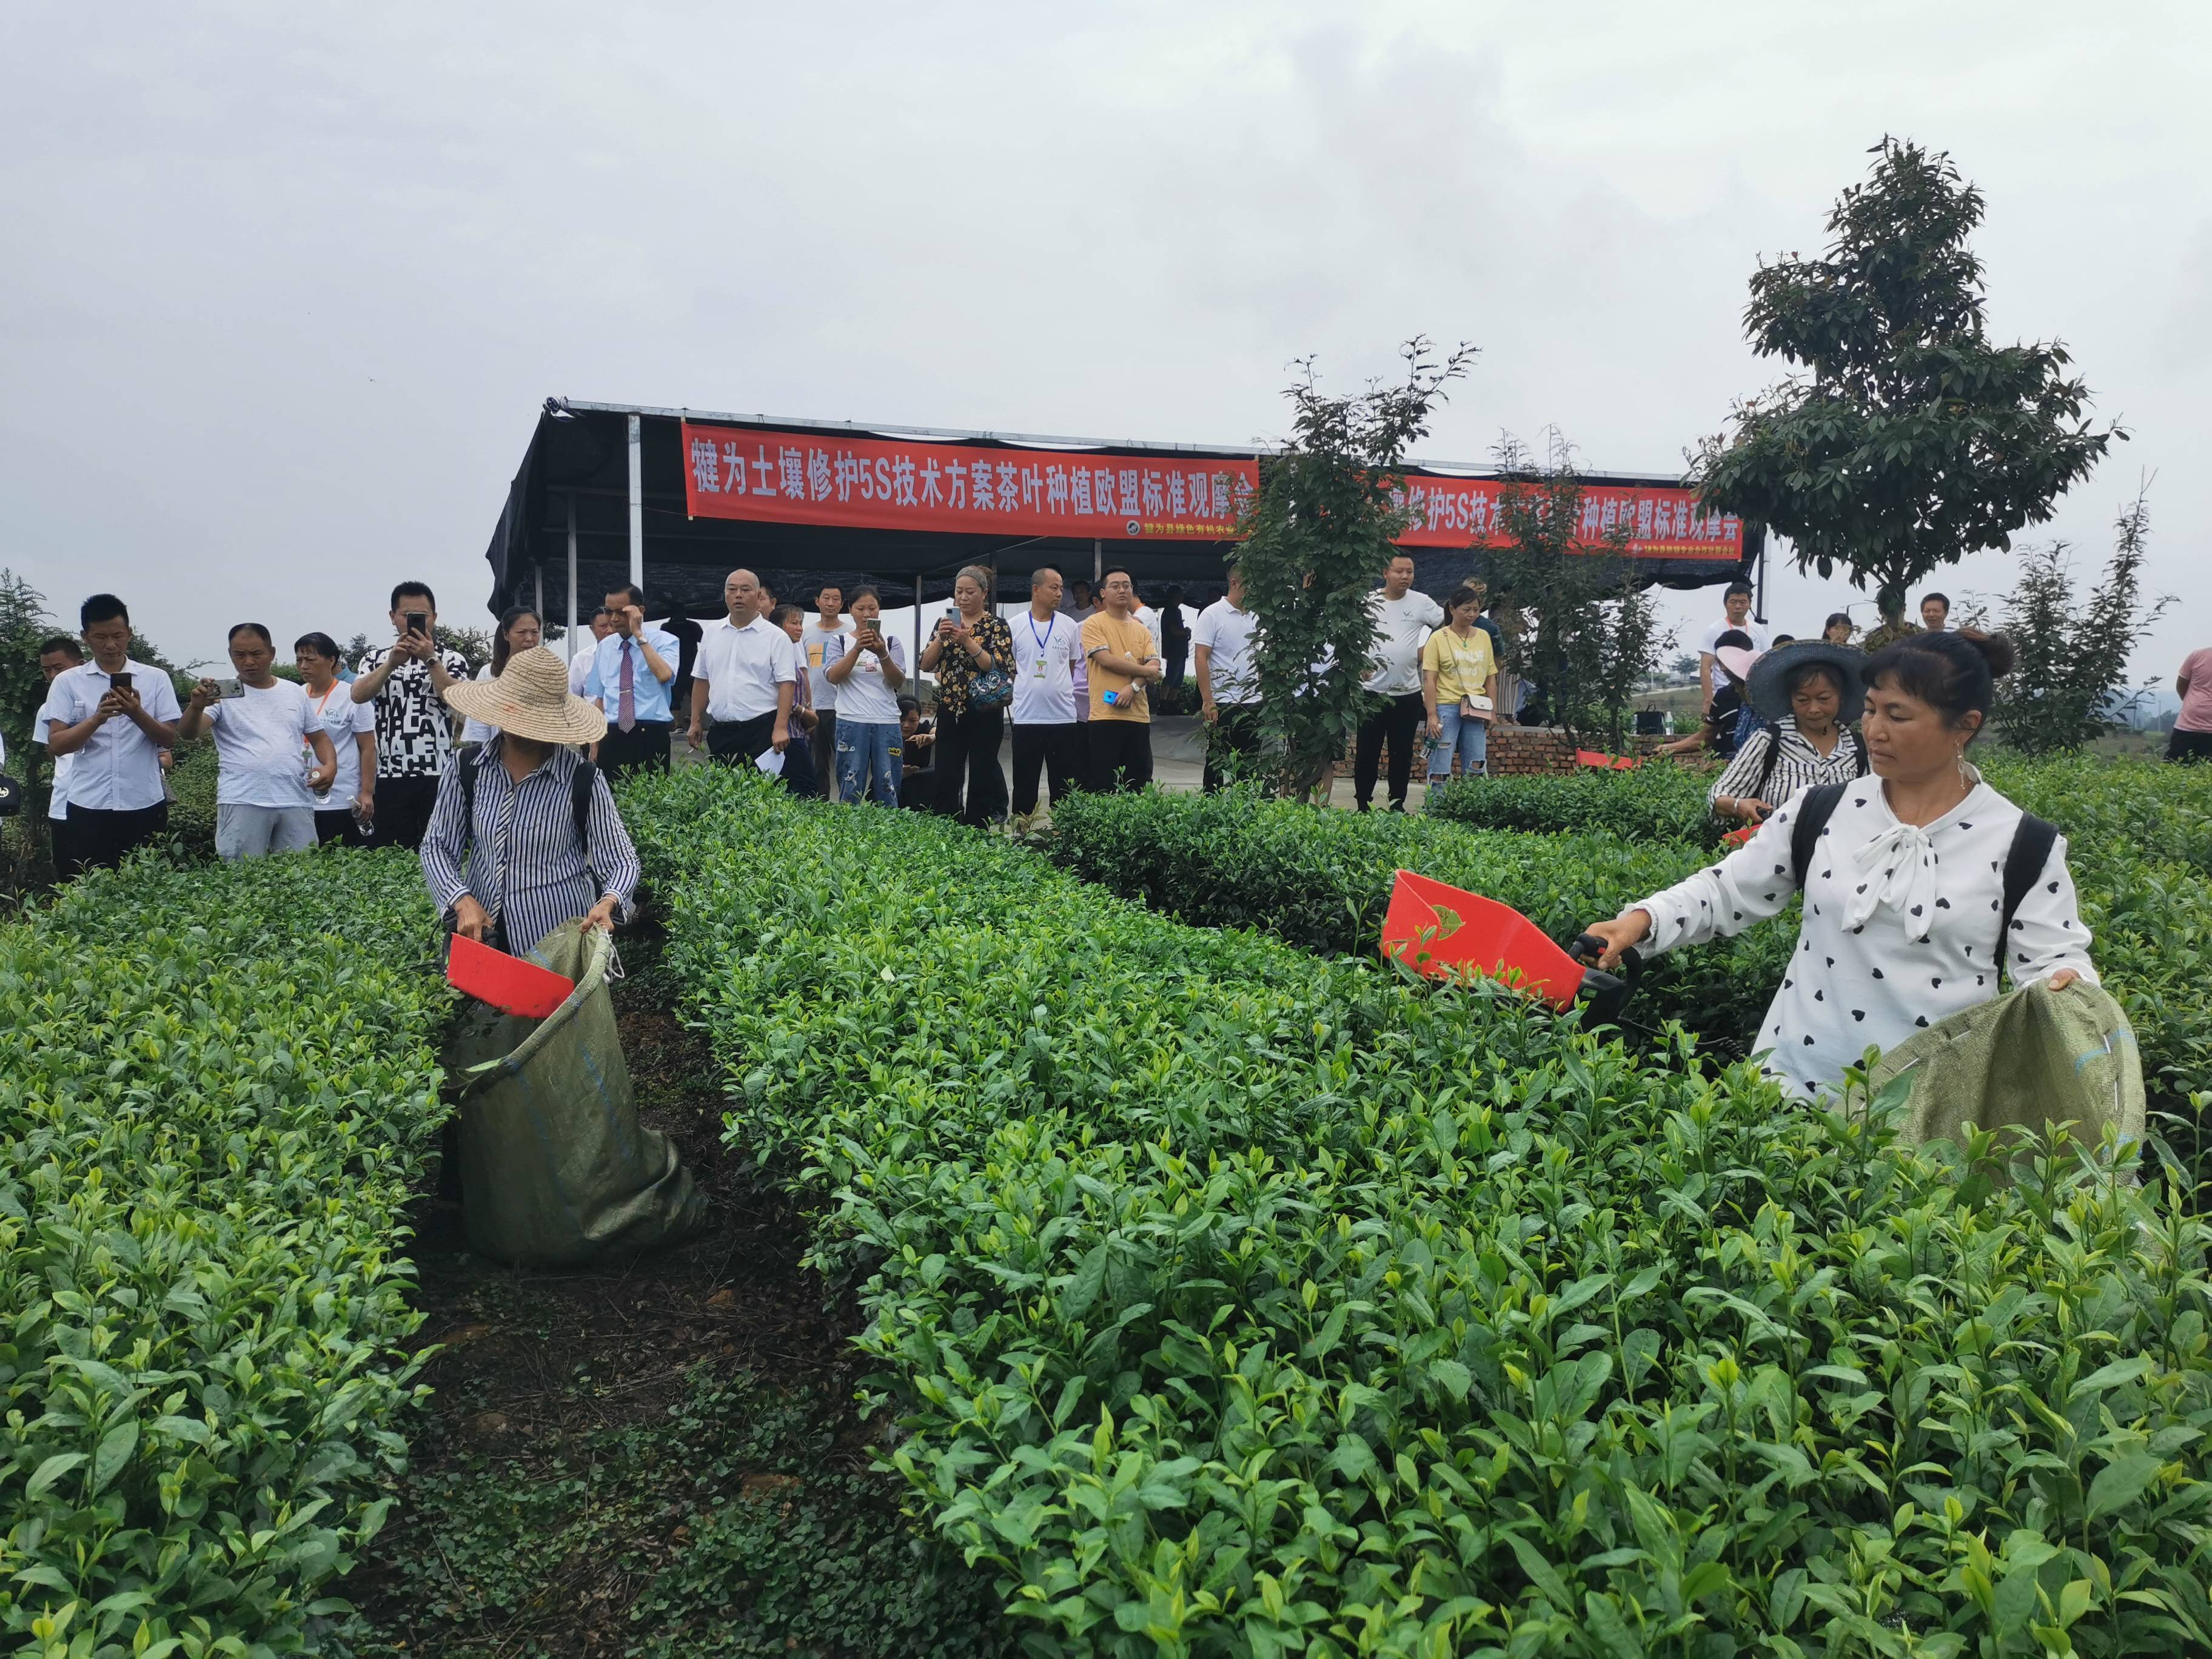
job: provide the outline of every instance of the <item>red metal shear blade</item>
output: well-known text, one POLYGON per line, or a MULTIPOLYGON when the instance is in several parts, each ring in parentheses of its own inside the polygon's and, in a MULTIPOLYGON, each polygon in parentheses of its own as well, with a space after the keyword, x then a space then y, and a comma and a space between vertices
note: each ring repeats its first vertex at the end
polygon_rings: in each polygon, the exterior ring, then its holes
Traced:
POLYGON ((1399 870, 1382 930, 1382 954, 1431 977, 1462 977, 1469 973, 1508 979, 1561 1008, 1571 1006, 1582 988, 1584 969, 1524 915, 1501 902, 1402 869, 1399 870), (1456 927, 1439 910, 1448 910, 1458 919, 1456 927))
POLYGON ((465 994, 512 1015, 543 1019, 559 1008, 574 989, 574 981, 527 960, 520 959, 458 933, 453 935, 446 975, 450 983, 465 994))

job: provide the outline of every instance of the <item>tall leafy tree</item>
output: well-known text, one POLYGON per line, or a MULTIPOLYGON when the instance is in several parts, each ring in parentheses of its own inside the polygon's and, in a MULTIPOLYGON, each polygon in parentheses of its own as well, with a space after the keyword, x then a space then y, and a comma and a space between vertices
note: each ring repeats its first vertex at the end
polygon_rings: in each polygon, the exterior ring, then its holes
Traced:
POLYGON ((1568 445, 1555 434, 1541 457, 1508 436, 1498 448, 1500 486, 1496 520, 1506 544, 1492 551, 1488 562, 1492 591, 1521 617, 1521 626, 1507 632, 1504 665, 1540 688, 1546 718, 1577 739, 1597 737, 1618 750, 1625 743, 1635 692, 1674 641, 1626 552, 1626 526, 1594 546, 1577 539, 1584 489, 1568 445))
POLYGON ((1798 365, 1805 371, 1735 409, 1729 430, 1701 444, 1695 475, 1708 505, 1765 522, 1792 542, 1798 566, 1873 586, 1885 617, 1900 613, 1907 589, 1940 567, 1979 550, 2009 547, 2014 532, 2048 520, 2053 501, 2126 434, 2115 425, 2097 429, 2084 415, 2091 396, 2057 341, 1998 345, 1987 337, 1983 264, 1966 242, 1984 213, 1984 198, 1944 154, 1885 137, 1866 183, 1844 190, 1826 222, 1832 240, 1824 257, 1764 263, 1752 279, 1744 325, 1755 351, 1798 365))
POLYGON ((2115 549, 2099 585, 2083 599, 2075 592, 2068 546, 2063 542, 2024 552, 2020 580, 2003 605, 2002 625, 2018 655, 2014 672, 2002 686, 1992 716, 1999 736, 2008 745, 2038 755, 2078 748, 2114 726, 2128 688, 2127 665, 2137 644, 2172 599, 2146 598, 2141 583, 2148 533, 2147 503, 2140 495, 2117 520, 2115 549))
POLYGON ((1260 484, 1242 514, 1240 561, 1250 608, 1260 622, 1255 660, 1265 738, 1281 761, 1280 787, 1297 793, 1343 750, 1374 699, 1362 690, 1374 643, 1374 625, 1366 603, 1394 556, 1393 538, 1407 526, 1401 467, 1410 444, 1424 434, 1449 382, 1464 376, 1477 350, 1463 342, 1438 362, 1427 338, 1417 337, 1402 346, 1403 380, 1346 397, 1323 394, 1308 358, 1287 394, 1294 408, 1293 438, 1283 452, 1262 463, 1260 484))

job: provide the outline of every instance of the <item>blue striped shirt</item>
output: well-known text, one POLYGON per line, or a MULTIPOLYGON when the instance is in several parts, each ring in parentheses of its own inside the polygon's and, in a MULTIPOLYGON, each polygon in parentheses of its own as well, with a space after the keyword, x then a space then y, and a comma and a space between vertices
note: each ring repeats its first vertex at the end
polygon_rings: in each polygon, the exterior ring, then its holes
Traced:
POLYGON ((475 781, 473 826, 464 826, 460 770, 472 757, 458 754, 447 764, 420 855, 426 883, 441 913, 449 913, 465 892, 503 923, 509 953, 525 956, 561 923, 585 915, 605 892, 617 896, 617 918, 627 919, 632 911, 641 866, 602 773, 593 781, 588 819, 591 859, 587 866, 577 831, 573 805, 574 775, 580 759, 574 749, 556 748, 543 764, 516 784, 501 759, 501 739, 484 744, 475 781))

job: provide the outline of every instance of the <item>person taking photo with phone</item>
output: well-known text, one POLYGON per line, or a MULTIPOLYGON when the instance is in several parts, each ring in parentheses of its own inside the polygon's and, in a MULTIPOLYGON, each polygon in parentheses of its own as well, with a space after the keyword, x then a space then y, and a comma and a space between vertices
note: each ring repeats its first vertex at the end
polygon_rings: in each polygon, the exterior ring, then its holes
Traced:
POLYGON ((896 636, 884 635, 880 625, 880 599, 875 588, 864 586, 855 591, 849 604, 853 631, 844 637, 844 647, 823 672, 836 696, 838 717, 834 727, 838 798, 855 805, 865 796, 883 805, 899 805, 902 781, 901 693, 908 683, 904 647, 896 636))
POLYGON ((334 749, 302 686, 275 677, 273 640, 264 624, 243 622, 232 627, 227 644, 237 678, 227 684, 203 677, 183 708, 178 735, 187 740, 197 738, 204 723, 214 737, 218 768, 216 848, 220 859, 233 861, 312 848, 317 844, 314 793, 329 788, 337 772, 334 749), (313 768, 303 765, 303 750, 313 754, 313 768))
POLYGON ((952 606, 941 617, 922 652, 920 670, 937 678, 937 811, 974 826, 995 825, 1005 817, 1008 787, 999 759, 1006 708, 1012 696, 1012 636, 1007 623, 988 608, 994 573, 983 566, 969 566, 959 571, 954 581, 952 606), (994 697, 984 696, 977 684, 987 678, 1000 690, 994 697))
POLYGON ((38 718, 54 759, 76 755, 69 782, 68 854, 59 875, 66 880, 89 868, 116 868, 127 855, 167 830, 168 812, 161 760, 176 740, 181 711, 167 672, 130 659, 131 629, 127 606, 112 593, 88 597, 81 608, 81 634, 93 659, 56 675, 38 718))
POLYGON ((366 656, 349 692, 355 702, 374 705, 376 729, 376 813, 372 844, 418 848, 436 800, 441 772, 453 747, 453 726, 442 697, 454 684, 466 683, 467 664, 459 653, 437 644, 435 598, 427 584, 404 580, 391 590, 389 615, 397 635, 393 644, 366 656))

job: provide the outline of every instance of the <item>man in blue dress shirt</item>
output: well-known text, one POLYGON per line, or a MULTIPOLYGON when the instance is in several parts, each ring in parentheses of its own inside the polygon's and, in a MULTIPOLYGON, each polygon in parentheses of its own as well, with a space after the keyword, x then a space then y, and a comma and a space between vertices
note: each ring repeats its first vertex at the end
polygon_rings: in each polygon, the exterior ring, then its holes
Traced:
POLYGON ((675 636, 645 622, 643 591, 635 584, 625 584, 607 592, 605 605, 613 629, 596 643, 582 694, 602 708, 609 726, 592 757, 611 781, 635 768, 667 770, 672 728, 669 692, 682 649, 675 636))

